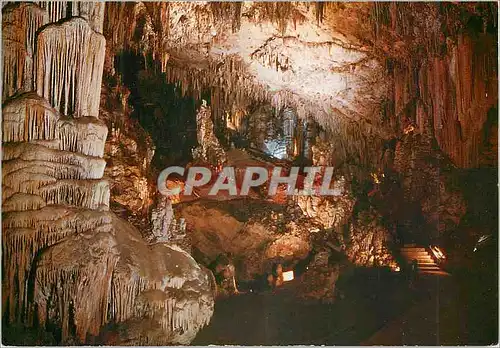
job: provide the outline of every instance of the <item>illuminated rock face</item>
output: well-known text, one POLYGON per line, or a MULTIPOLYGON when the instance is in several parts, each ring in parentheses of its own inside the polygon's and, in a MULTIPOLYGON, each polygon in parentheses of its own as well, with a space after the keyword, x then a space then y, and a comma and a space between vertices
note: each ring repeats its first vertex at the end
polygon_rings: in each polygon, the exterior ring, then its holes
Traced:
POLYGON ((458 36, 455 42, 449 44, 448 53, 444 56, 431 58, 417 70, 407 67, 394 69, 394 92, 395 114, 401 115, 402 119, 415 125, 415 133, 422 134, 426 132, 434 135, 439 146, 450 158, 455 165, 462 168, 473 168, 484 165, 491 166, 496 164, 497 158, 486 158, 484 153, 490 151, 497 140, 489 141, 485 137, 486 133, 497 134, 492 128, 493 124, 487 122, 489 113, 498 104, 496 65, 493 61, 496 53, 488 35, 481 34, 474 39, 465 34, 458 36), (412 83, 415 79, 415 74, 418 74, 417 83, 412 83))
POLYGON ((177 2, 160 4, 110 4, 104 29, 112 53, 127 48, 151 55, 166 74, 167 81, 180 84, 181 92, 201 99, 201 90, 210 91, 210 104, 214 117, 222 119, 227 111, 267 102, 278 108, 293 107, 300 118, 312 117, 327 130, 336 164, 356 157, 358 164, 378 167, 379 147, 382 141, 402 134, 410 122, 421 134, 424 119, 430 122, 438 144, 457 166, 469 168, 484 164, 485 151, 491 158, 486 161, 492 166, 496 161, 492 150, 497 140, 488 138, 489 146, 483 145, 482 133, 496 134, 487 120, 487 113, 497 102, 496 37, 488 27, 496 27, 496 5, 477 5, 420 3, 410 4, 326 3, 320 6, 307 3, 270 3, 248 2, 239 4, 177 2), (467 20, 473 17, 481 22, 485 28, 469 30, 467 20))
MULTIPOLYGON (((91 342, 110 323, 125 329, 103 343, 152 344, 187 343, 210 318, 214 305, 207 275, 185 252, 159 242, 151 246, 143 240, 139 232, 109 212, 111 184, 103 177, 107 161, 114 153, 114 148, 126 144, 130 153, 136 150, 135 142, 121 139, 113 129, 109 154, 105 147, 108 132, 99 111, 103 68, 113 72, 113 58, 120 49, 131 49, 156 62, 169 83, 178 83, 183 94, 200 98, 204 88, 210 93, 210 106, 201 110, 199 116, 208 121, 213 116, 217 125, 228 112, 237 130, 242 120, 233 110, 244 113, 254 105, 270 105, 280 110, 292 108, 300 119, 313 119, 328 131, 323 143, 316 142, 312 160, 319 165, 339 164, 379 167, 379 146, 385 139, 398 138, 393 167, 402 177, 406 200, 418 201, 428 223, 439 231, 458 226, 466 208, 461 194, 448 190, 437 166, 426 164, 428 155, 437 160, 445 153, 457 167, 497 166, 497 137, 494 107, 497 103, 496 41, 484 30, 477 38, 459 30, 443 34, 441 28, 451 28, 455 9, 469 11, 467 5, 450 4, 440 16, 440 7, 432 4, 325 4, 322 11, 307 3, 221 3, 181 2, 159 3, 109 3, 105 3, 40 1, 33 4, 10 4, 3 7, 3 119, 2 123, 3 293, 3 305, 12 320, 54 324, 62 329, 63 341, 74 335, 82 342, 91 342), (436 197, 426 193, 425 186, 437 193, 442 204, 436 205, 436 197), (429 151, 434 140, 443 153, 429 151)), ((272 223, 254 221, 244 229, 234 217, 222 218, 212 225, 193 206, 183 212, 200 225, 193 241, 210 258, 225 248, 248 258, 244 277, 250 278, 252 272, 264 272, 266 259, 303 259, 311 249, 309 238, 320 228, 337 229, 351 218, 354 201, 347 196, 343 200, 303 199, 290 209, 314 221, 310 225, 281 224, 281 217, 267 214, 272 223), (218 233, 229 248, 218 246, 218 233)), ((356 265, 392 264, 386 249, 390 234, 369 210, 351 224, 348 241, 340 241, 338 246, 356 265)), ((116 183, 120 176, 135 181, 113 200, 131 210, 147 210, 149 194, 143 167, 128 168, 117 161, 106 169, 116 183)), ((200 132, 202 158, 214 157, 217 164, 224 157, 210 124, 210 132, 200 132)), ((266 124, 253 129, 264 134, 266 124)), ((325 283, 334 283, 334 272, 325 283)))
MULTIPOLYGON (((462 217, 466 214, 467 204, 461 191, 451 185, 453 166, 450 160, 445 158, 445 154, 432 146, 432 137, 411 133, 403 137, 396 147, 394 159, 394 168, 401 176, 402 181, 403 197, 406 202, 420 202, 422 213, 424 218, 435 235, 446 233, 452 233, 460 224, 462 217)), ((427 233, 419 232, 419 234, 425 235, 427 233)), ((426 236, 432 238, 436 236, 426 236)))
POLYGON ((340 149, 334 153, 341 159, 353 152, 364 151, 369 148, 360 142, 364 140, 363 132, 376 133, 380 125, 379 118, 370 119, 369 124, 364 121, 379 110, 378 102, 386 90, 383 67, 360 41, 330 26, 331 23, 317 21, 315 7, 307 3, 253 3, 247 2, 239 4, 171 2, 162 4, 111 4, 106 12, 108 20, 104 26, 104 35, 108 38, 108 50, 116 53, 125 48, 151 55, 165 72, 168 83, 178 84, 183 95, 191 95, 200 100, 203 89, 210 92, 209 102, 216 124, 225 117, 227 112, 246 109, 251 105, 268 103, 280 110, 286 107, 292 108, 299 120, 313 119, 330 131, 332 146, 340 149), (354 138, 358 141, 341 141, 341 137, 348 140, 354 138))
MULTIPOLYGON (((60 328, 62 343, 74 339, 82 343, 93 343, 108 323, 115 323, 128 329, 114 344, 188 344, 202 326, 208 323, 213 312, 213 299, 209 275, 187 253, 176 247, 160 243, 149 245, 135 228, 109 212, 110 188, 107 180, 103 176, 106 163, 103 158, 108 129, 98 118, 105 45, 104 37, 96 32, 95 23, 91 25, 84 18, 71 18, 46 26, 34 36, 34 29, 56 16, 51 11, 59 11, 56 4, 45 5, 47 11, 35 5, 15 4, 4 7, 4 14, 18 29, 3 38, 3 57, 17 62, 4 75, 4 99, 2 129, 2 210, 2 260, 4 272, 2 282, 2 315, 8 313, 10 322, 21 321, 28 325, 35 323, 60 328), (35 73, 27 60, 34 57, 35 73)), ((89 5, 79 8, 99 23, 97 14, 102 11, 89 5)))
POLYGON ((350 224, 349 240, 346 240, 343 248, 350 261, 357 265, 368 266, 388 266, 392 268, 396 267, 396 262, 390 252, 387 248, 391 243, 394 236, 380 223, 380 218, 374 211, 364 211, 350 224))

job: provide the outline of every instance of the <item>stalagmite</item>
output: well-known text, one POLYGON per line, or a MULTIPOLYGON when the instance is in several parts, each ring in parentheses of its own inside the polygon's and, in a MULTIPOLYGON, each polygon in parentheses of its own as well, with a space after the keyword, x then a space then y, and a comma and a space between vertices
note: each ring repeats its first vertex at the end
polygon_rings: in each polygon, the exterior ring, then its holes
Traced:
POLYGON ((35 44, 35 33, 39 28, 48 23, 48 17, 46 12, 36 5, 29 3, 12 3, 2 9, 2 45, 3 67, 3 74, 2 101, 20 91, 28 91, 32 90, 33 84, 33 60, 35 44))
POLYGON ((105 3, 93 3, 41 1, 42 8, 32 4, 10 5, 3 7, 4 21, 4 65, 4 98, 18 92, 27 92, 7 101, 3 108, 2 129, 2 209, 2 261, 4 270, 2 308, 4 316, 9 310, 9 322, 21 321, 30 326, 37 317, 41 327, 55 325, 61 329, 63 343, 71 339, 74 326, 77 341, 85 343, 89 337, 97 337, 106 323, 113 322, 129 326, 132 332, 138 327, 137 345, 148 341, 162 345, 170 343, 189 343, 200 328, 208 323, 213 312, 213 297, 206 275, 191 257, 180 249, 160 244, 148 246, 138 231, 109 212, 110 189, 107 180, 102 179, 106 162, 103 158, 107 131, 106 125, 98 119, 105 46, 102 34, 105 3), (136 300, 143 292, 156 289, 164 294, 160 301, 148 297, 144 306, 162 311, 161 315, 151 314, 147 319, 142 316, 141 301, 136 300), (34 73, 29 62, 36 45, 34 73), (35 35, 36 31, 50 20, 60 22, 47 25, 35 35), (153 326, 158 328, 154 337, 149 338, 153 326))
POLYGON ((73 18, 60 23, 52 24, 44 28, 37 36, 36 71, 36 92, 49 101, 54 108, 64 115, 72 116, 76 118, 86 116, 98 116, 105 50, 105 40, 103 36, 93 31, 87 22, 81 18, 73 18))

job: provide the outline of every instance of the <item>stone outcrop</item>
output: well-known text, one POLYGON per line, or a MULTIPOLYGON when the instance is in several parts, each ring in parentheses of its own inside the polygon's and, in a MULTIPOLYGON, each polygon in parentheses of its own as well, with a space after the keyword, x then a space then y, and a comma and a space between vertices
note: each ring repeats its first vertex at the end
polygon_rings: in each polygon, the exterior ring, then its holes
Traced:
POLYGON ((129 90, 120 84, 119 79, 113 86, 110 77, 106 76, 106 83, 101 93, 100 117, 110 130, 104 148, 104 158, 107 163, 104 173, 110 182, 111 210, 125 218, 132 223, 147 235, 150 214, 153 201, 154 188, 151 183, 151 162, 155 152, 155 148, 150 137, 137 121, 131 118, 131 108, 128 104, 129 90))
MULTIPOLYGON (((110 189, 108 181, 103 177, 105 165, 104 150, 108 131, 104 122, 98 119, 105 41, 84 18, 78 17, 45 26, 35 37, 23 36, 26 52, 34 53, 35 74, 29 77, 29 67, 3 81, 10 86, 4 96, 8 99, 3 106, 2 135, 3 146, 2 157, 2 262, 4 271, 2 281, 2 307, 4 319, 7 313, 9 322, 22 322, 28 326, 36 323, 46 328, 55 327, 61 332, 60 342, 93 343, 111 322, 128 329, 120 337, 119 344, 188 344, 199 329, 209 321, 213 311, 213 296, 210 275, 181 249, 161 243, 149 245, 136 229, 109 211, 110 189), (33 92, 10 96, 23 90, 34 75, 33 92)), ((36 5, 17 3, 4 8, 10 19, 32 10, 40 18, 49 18, 47 12, 36 5)), ((21 32, 29 32, 42 21, 31 21, 29 15, 27 20, 17 22, 21 32)), ((3 57, 14 57, 19 46, 6 44, 4 40, 3 57)), ((21 59, 17 66, 25 66, 21 59)))
POLYGON ((389 249, 388 249, 394 241, 394 236, 381 224, 379 215, 372 211, 363 211, 353 220, 349 227, 348 238, 343 239, 342 248, 350 261, 356 265, 363 266, 388 266, 394 269, 397 265, 389 249))
POLYGON ((453 185, 454 168, 447 156, 434 146, 432 137, 418 134, 412 132, 404 136, 397 144, 394 157, 394 170, 400 174, 403 192, 403 197, 406 201, 419 204, 423 215, 428 225, 426 238, 435 238, 442 234, 453 230, 459 226, 462 218, 466 212, 466 203, 460 189, 453 185))
POLYGON ((319 251, 314 257, 301 279, 301 296, 306 299, 313 299, 320 300, 327 303, 331 303, 335 301, 336 297, 336 283, 340 275, 340 265, 329 260, 330 256, 330 253, 326 251, 319 251))
POLYGON ((193 151, 193 156, 194 160, 209 164, 216 167, 221 166, 227 162, 227 160, 225 152, 214 133, 214 125, 212 120, 211 109, 207 106, 205 100, 196 115, 197 129, 197 136, 198 146, 193 151))

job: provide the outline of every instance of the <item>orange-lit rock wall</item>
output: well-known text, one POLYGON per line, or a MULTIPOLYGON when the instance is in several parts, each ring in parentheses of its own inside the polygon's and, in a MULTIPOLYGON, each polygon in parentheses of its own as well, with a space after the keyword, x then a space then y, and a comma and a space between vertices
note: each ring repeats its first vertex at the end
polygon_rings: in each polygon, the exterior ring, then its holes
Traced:
POLYGON ((437 56, 429 59, 418 69, 408 66, 395 68, 393 72, 394 84, 393 94, 395 115, 401 131, 410 124, 414 125, 418 133, 424 133, 426 120, 432 125, 428 131, 433 132, 439 146, 450 158, 457 167, 470 168, 485 165, 489 166, 497 164, 497 155, 493 148, 497 143, 497 134, 495 122, 488 121, 488 113, 498 113, 494 109, 498 102, 498 82, 495 43, 486 35, 480 35, 476 38, 461 34, 456 41, 448 43, 447 54, 441 57, 437 56))

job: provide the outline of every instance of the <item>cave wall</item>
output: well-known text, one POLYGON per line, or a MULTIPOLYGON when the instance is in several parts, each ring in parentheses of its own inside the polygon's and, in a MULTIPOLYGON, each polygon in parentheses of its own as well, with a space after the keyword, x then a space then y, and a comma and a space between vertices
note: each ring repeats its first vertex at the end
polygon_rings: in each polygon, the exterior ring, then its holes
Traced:
POLYGON ((387 75, 393 81, 383 112, 389 126, 393 128, 399 137, 410 132, 434 137, 439 147, 450 159, 454 165, 460 168, 495 167, 498 159, 491 149, 497 144, 496 117, 498 100, 497 29, 497 7, 494 3, 472 4, 432 4, 428 3, 410 4, 378 3, 373 8, 374 25, 373 41, 385 61, 387 75))
POLYGON ((3 38, 4 82, 2 130, 2 325, 7 326, 17 323, 51 330, 59 343, 169 344, 188 344, 201 327, 208 323, 213 312, 213 297, 209 276, 187 253, 176 247, 160 243, 149 245, 141 236, 139 231, 110 212, 110 185, 104 174, 105 165, 104 152, 108 129, 103 121, 98 118, 106 40, 101 34, 103 19, 104 3, 66 3, 45 2, 37 4, 12 3, 2 7, 4 33, 3 38))
POLYGON ((152 137, 131 115, 134 110, 129 104, 130 90, 122 84, 120 79, 112 78, 106 72, 101 93, 100 112, 100 117, 110 130, 104 148, 104 158, 107 163, 104 173, 110 182, 110 207, 113 212, 127 220, 139 228, 143 235, 147 235, 149 230, 148 226, 150 209, 154 199, 154 188, 151 182, 155 180, 151 164, 156 150, 152 137))
POLYGON ((431 57, 420 67, 398 66, 393 69, 394 88, 393 93, 394 111, 402 129, 414 125, 416 133, 430 132, 434 135, 441 150, 448 155, 455 165, 462 168, 472 168, 482 166, 496 166, 497 158, 493 154, 492 148, 496 145, 494 124, 488 121, 488 116, 491 109, 495 109, 498 102, 498 84, 495 41, 492 35, 479 34, 476 38, 466 34, 462 34, 448 41, 447 53, 441 57, 437 56, 431 57), (425 122, 431 122, 431 128, 425 129, 425 122), (487 156, 485 152, 489 152, 494 156, 487 156), (491 135, 492 139, 486 137, 486 134, 491 135))
POLYGON ((424 242, 432 241, 446 243, 453 249, 452 240, 466 239, 464 233, 459 232, 471 214, 477 214, 477 203, 470 200, 471 193, 466 174, 478 171, 489 177, 492 173, 489 168, 497 168, 498 119, 497 110, 498 99, 497 30, 496 17, 498 8, 492 3, 463 5, 449 4, 396 4, 380 3, 375 8, 377 22, 375 42, 380 46, 392 39, 396 43, 381 48, 385 55, 387 73, 392 82, 392 89, 388 94, 383 112, 389 126, 396 130, 391 149, 384 148, 384 164, 386 169, 398 173, 403 192, 401 199, 420 207, 412 214, 422 214, 425 223, 414 222, 412 227, 411 215, 401 216, 403 228, 424 242), (436 21, 431 25, 427 16, 436 21))

